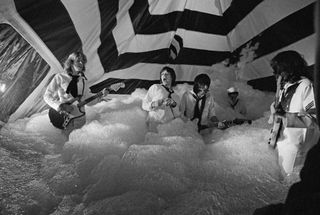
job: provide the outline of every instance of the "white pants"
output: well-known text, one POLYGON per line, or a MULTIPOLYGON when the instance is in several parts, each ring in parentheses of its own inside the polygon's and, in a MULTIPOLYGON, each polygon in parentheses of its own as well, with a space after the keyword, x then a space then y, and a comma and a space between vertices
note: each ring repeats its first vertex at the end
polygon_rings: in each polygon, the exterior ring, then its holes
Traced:
POLYGON ((285 128, 283 131, 282 138, 278 141, 277 145, 278 155, 278 161, 280 166, 285 174, 292 174, 294 167, 298 165, 303 164, 305 159, 306 155, 310 148, 316 144, 319 138, 320 134, 319 130, 316 128, 309 129, 303 128, 285 128))

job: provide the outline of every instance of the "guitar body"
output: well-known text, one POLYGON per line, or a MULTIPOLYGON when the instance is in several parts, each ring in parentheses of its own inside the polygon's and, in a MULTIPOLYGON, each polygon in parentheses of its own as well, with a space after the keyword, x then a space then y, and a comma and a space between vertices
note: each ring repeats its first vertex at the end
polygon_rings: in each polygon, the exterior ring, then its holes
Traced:
POLYGON ((85 112, 82 112, 78 106, 76 105, 70 105, 73 107, 73 111, 69 113, 62 111, 59 112, 52 108, 49 109, 49 113, 48 113, 50 121, 56 128, 62 129, 66 129, 70 122, 75 119, 81 117, 85 115, 85 112))
POLYGON ((283 124, 281 117, 275 117, 274 120, 273 126, 270 133, 270 137, 268 141, 268 143, 271 147, 276 148, 276 145, 278 140, 280 136, 280 132, 282 128, 283 124))
MULTIPOLYGON (((74 109, 70 112, 62 111, 59 112, 52 108, 49 109, 49 113, 48 113, 51 124, 52 123, 54 127, 61 129, 66 129, 70 122, 85 115, 85 112, 80 109, 86 104, 90 102, 99 97, 103 96, 102 91, 95 95, 90 97, 83 101, 79 102, 78 103, 78 99, 72 99, 74 100, 65 104, 71 105, 74 109), (76 102, 76 104, 72 103, 76 102)), ((126 85, 122 82, 113 84, 108 88, 105 88, 109 91, 117 91, 121 88, 124 88, 125 86, 126 85)))

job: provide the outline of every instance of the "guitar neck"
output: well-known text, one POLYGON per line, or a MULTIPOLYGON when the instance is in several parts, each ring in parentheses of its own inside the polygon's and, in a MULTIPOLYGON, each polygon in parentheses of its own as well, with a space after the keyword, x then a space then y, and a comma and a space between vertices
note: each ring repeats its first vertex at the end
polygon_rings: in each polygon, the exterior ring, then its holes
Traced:
POLYGON ((92 96, 88 98, 83 101, 80 102, 76 105, 79 107, 81 107, 92 101, 101 96, 102 95, 95 94, 97 95, 92 96))
MULTIPOLYGON (((83 101, 79 102, 77 105, 79 108, 87 104, 88 103, 89 103, 97 98, 101 97, 103 95, 102 92, 100 92, 88 98, 83 101)), ((107 89, 108 91, 110 90, 108 89, 107 89)))
MULTIPOLYGON (((103 94, 101 90, 100 92, 99 92, 95 95, 92 96, 88 98, 83 101, 79 102, 77 105, 79 108, 94 100, 95 99, 100 97, 104 95, 103 94)), ((114 84, 109 87, 105 88, 108 92, 112 91, 116 91, 119 90, 119 89, 124 87, 124 83, 117 83, 115 84, 114 84)))
POLYGON ((277 85, 275 96, 275 106, 276 106, 278 105, 280 101, 279 102, 281 87, 281 81, 282 79, 280 75, 277 79, 276 87, 277 85))

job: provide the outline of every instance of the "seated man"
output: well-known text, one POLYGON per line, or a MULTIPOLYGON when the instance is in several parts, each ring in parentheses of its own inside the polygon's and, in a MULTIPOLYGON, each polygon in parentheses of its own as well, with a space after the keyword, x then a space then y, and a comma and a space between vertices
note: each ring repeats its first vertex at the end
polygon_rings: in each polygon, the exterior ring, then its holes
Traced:
POLYGON ((218 121, 217 117, 216 117, 214 101, 213 96, 209 93, 209 89, 211 80, 207 74, 201 74, 195 77, 194 82, 193 90, 185 92, 182 97, 180 105, 180 110, 182 117, 182 119, 197 120, 198 130, 199 132, 204 129, 212 127, 216 127, 221 128, 225 127, 223 123, 218 121))
POLYGON ((228 106, 232 111, 234 115, 234 120, 233 118, 232 123, 237 124, 242 124, 247 121, 250 125, 251 121, 252 120, 247 120, 247 109, 243 101, 244 100, 239 99, 239 94, 238 90, 234 87, 231 87, 227 90, 228 94, 228 106))

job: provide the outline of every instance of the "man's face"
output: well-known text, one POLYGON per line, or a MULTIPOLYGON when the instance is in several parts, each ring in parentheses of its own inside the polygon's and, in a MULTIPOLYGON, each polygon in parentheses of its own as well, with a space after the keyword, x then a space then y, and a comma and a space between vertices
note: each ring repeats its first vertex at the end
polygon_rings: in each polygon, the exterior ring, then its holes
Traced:
POLYGON ((171 75, 168 71, 164 70, 161 74, 161 81, 163 85, 167 86, 171 86, 172 84, 172 79, 171 75))
POLYGON ((290 80, 290 74, 286 72, 281 72, 280 77, 281 75, 281 80, 286 83, 287 82, 291 81, 290 80))
POLYGON ((273 73, 275 76, 277 80, 280 76, 282 81, 283 82, 288 82, 290 79, 290 74, 288 72, 284 71, 282 67, 276 66, 271 67, 273 68, 273 73))
POLYGON ((83 71, 84 67, 84 62, 80 59, 79 58, 75 60, 73 64, 73 68, 75 72, 78 72, 83 71))
POLYGON ((199 84, 198 90, 197 94, 198 98, 202 98, 208 91, 208 86, 206 85, 199 84))

